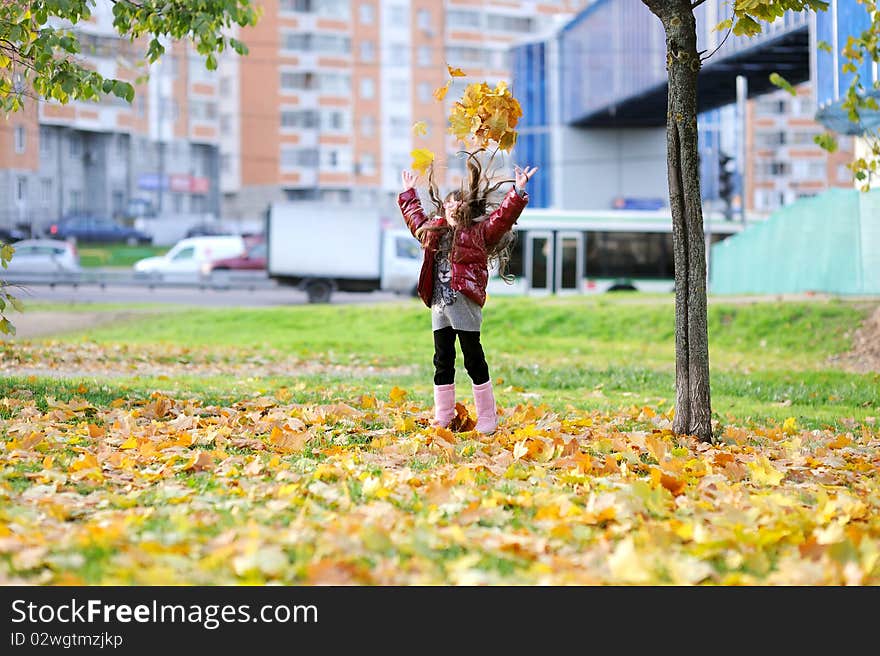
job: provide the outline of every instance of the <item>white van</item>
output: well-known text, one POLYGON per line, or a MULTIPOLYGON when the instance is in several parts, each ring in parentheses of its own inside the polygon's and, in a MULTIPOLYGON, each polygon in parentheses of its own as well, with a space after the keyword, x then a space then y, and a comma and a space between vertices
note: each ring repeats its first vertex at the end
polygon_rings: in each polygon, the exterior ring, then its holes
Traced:
POLYGON ((237 235, 227 235, 223 236, 204 236, 181 239, 163 256, 150 257, 137 261, 134 265, 135 275, 169 279, 195 279, 201 275, 202 264, 213 260, 241 255, 245 249, 245 243, 242 237, 237 235))

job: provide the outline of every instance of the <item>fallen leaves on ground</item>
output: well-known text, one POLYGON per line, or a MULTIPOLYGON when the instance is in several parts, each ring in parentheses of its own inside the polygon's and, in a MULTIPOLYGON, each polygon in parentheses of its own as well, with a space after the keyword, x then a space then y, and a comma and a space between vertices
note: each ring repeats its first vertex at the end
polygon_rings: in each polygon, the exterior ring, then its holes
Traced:
POLYGON ((4 398, 0 408, 0 583, 176 584, 279 583, 326 584, 710 584, 875 585, 880 583, 880 437, 874 425, 860 425, 845 433, 799 430, 793 421, 759 430, 728 426, 716 446, 673 434, 663 409, 632 407, 610 414, 523 404, 503 409, 499 431, 487 437, 473 431, 473 407, 458 405, 454 430, 430 428, 431 411, 397 387, 385 399, 367 395, 321 404, 290 404, 288 395, 262 396, 221 408, 157 393, 143 402, 120 400, 101 408, 84 401, 50 401, 43 410, 28 399, 4 398))

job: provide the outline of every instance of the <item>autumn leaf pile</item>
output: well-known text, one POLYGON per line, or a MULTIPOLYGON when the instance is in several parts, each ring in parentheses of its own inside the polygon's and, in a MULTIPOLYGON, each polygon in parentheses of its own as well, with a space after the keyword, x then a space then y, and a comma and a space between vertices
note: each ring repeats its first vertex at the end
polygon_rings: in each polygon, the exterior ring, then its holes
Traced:
POLYGON ((610 414, 523 404, 502 408, 500 431, 489 437, 472 432, 473 407, 459 406, 455 431, 429 427, 431 409, 412 401, 408 392, 395 387, 386 399, 365 395, 318 404, 295 404, 290 389, 282 389, 222 407, 156 393, 141 402, 119 399, 102 408, 85 401, 50 401, 41 408, 24 393, 0 401, 0 583, 203 584, 247 583, 464 584, 879 584, 880 572, 880 433, 872 423, 855 424, 846 432, 799 429, 794 419, 758 431, 729 425, 715 446, 671 434, 668 409, 636 406, 610 414))

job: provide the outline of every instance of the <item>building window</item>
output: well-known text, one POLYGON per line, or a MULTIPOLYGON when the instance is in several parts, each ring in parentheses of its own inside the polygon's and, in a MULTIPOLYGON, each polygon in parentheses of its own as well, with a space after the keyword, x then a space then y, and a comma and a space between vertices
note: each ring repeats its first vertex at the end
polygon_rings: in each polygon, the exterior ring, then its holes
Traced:
POLYGON ((326 111, 321 113, 321 125, 322 129, 328 131, 347 132, 349 123, 348 116, 348 112, 336 110, 326 111))
POLYGON ((314 167, 318 165, 318 150, 314 148, 307 148, 286 146, 282 146, 281 151, 281 167, 284 168, 314 167))
POLYGON ((19 202, 22 203, 26 202, 27 198, 27 178, 23 177, 17 177, 17 188, 16 197, 19 202))
POLYGON ((338 73, 323 73, 319 79, 319 88, 321 92, 339 95, 349 95, 351 88, 351 80, 350 75, 338 73))
POLYGON ((423 103, 427 103, 431 102, 433 98, 432 93, 431 85, 426 82, 420 82, 417 87, 418 91, 418 95, 419 101, 423 103))
POLYGON ((221 171, 224 173, 230 173, 232 169, 232 163, 231 156, 228 152, 221 155, 221 171))
POLYGON ((373 5, 369 4, 361 4, 359 13, 360 19, 361 24, 372 24, 374 21, 374 9, 373 5))
POLYGON ((113 215, 117 216, 123 212, 125 203, 125 195, 123 191, 119 190, 114 190, 112 193, 112 207, 113 215))
POLYGON ((389 15, 389 23, 393 25, 406 26, 408 21, 408 13, 406 5, 394 4, 388 7, 389 15))
POLYGON ((318 127, 318 114, 316 110, 306 109, 282 109, 280 114, 281 120, 281 127, 288 129, 311 129, 318 127))
POLYGON ((349 37, 335 34, 329 34, 306 32, 286 32, 283 37, 283 50, 295 52, 314 52, 328 54, 349 54, 351 50, 351 41, 349 37))
POLYGON ((82 194, 80 190, 71 190, 69 194, 69 201, 70 205, 69 209, 71 213, 77 213, 81 211, 82 207, 82 194))
POLYGON ((533 27, 532 21, 531 17, 494 14, 488 14, 487 19, 487 26, 489 30, 496 31, 513 32, 524 33, 531 32, 533 27))
POLYGON ((480 28, 480 23, 481 15, 478 11, 449 10, 446 15, 447 25, 452 28, 480 28))
POLYGON ((375 92, 375 88, 374 79, 367 77, 365 77, 360 79, 360 96, 365 99, 373 99, 375 92))
POLYGON ((369 62, 373 61, 375 57, 375 53, 374 42, 367 40, 365 40, 360 43, 360 58, 362 61, 369 62))
POLYGON ((126 141, 125 137, 121 134, 116 134, 116 153, 118 158, 123 159, 125 158, 127 154, 126 141))
POLYGON ((361 117, 361 135, 364 137, 373 137, 375 133, 375 119, 371 116, 367 115, 361 117))
POLYGON ((15 127, 14 137, 15 147, 15 153, 24 153, 26 145, 26 135, 24 126, 19 125, 15 127))
POLYGON ((70 134, 69 145, 69 153, 71 157, 77 157, 82 155, 82 139, 80 135, 76 133, 70 134))
POLYGON ((418 47, 417 61, 420 66, 428 66, 432 65, 432 51, 430 46, 425 46, 423 45, 418 47))
POLYGON ((315 75, 310 72, 281 71, 280 76, 281 90, 294 91, 311 90, 316 88, 317 84, 315 75))
POLYGON ((427 9, 419 9, 417 13, 417 23, 419 28, 423 30, 429 30, 431 26, 431 12, 427 9))
POLYGON ((407 99, 409 92, 409 87, 406 80, 392 79, 390 82, 390 93, 392 101, 404 101, 407 99))
POLYGON ((191 118, 195 120, 208 121, 215 120, 217 111, 216 107, 216 103, 208 101, 191 100, 189 109, 191 118))
POLYGON ((41 127, 40 134, 40 152, 41 156, 47 156, 51 154, 51 132, 47 129, 41 127))
POLYGON ((371 175, 375 174, 375 159, 373 155, 368 153, 361 154, 358 170, 358 173, 362 175, 371 175))
POLYGON ((41 200, 43 205, 47 205, 50 203, 52 194, 52 180, 48 178, 41 179, 41 200))
POLYGON ((393 42, 388 45, 388 49, 389 61, 393 62, 393 66, 404 67, 409 65, 410 53, 410 47, 407 43, 399 42, 393 42))
POLYGON ((350 16, 350 4, 349 0, 280 0, 280 8, 282 12, 313 13, 325 17, 347 20, 350 16))

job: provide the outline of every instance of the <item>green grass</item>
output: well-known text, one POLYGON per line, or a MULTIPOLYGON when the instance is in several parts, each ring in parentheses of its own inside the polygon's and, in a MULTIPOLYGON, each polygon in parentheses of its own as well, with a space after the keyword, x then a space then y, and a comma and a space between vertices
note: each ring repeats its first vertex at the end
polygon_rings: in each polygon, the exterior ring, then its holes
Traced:
MULTIPOLYGON (((39 396, 74 397, 82 384, 90 401, 103 404, 119 397, 142 398, 157 389, 214 403, 231 403, 246 395, 271 394, 280 387, 289 387, 296 402, 352 398, 366 392, 385 396, 394 384, 406 388, 416 400, 431 404, 432 383, 430 315, 427 309, 416 301, 372 306, 300 306, 284 308, 162 310, 148 321, 135 321, 95 328, 81 337, 102 344, 185 345, 214 352, 235 348, 343 365, 341 373, 273 378, 187 375, 168 379, 135 378, 76 381, 8 378, 0 381, 0 396, 26 387, 39 396), (366 374, 344 372, 346 365, 376 365, 376 371, 366 374), (411 374, 388 376, 381 367, 409 365, 411 374)), ((603 297, 553 298, 492 298, 486 306, 483 340, 500 403, 507 405, 532 400, 563 410, 568 406, 602 409, 649 405, 665 411, 674 401, 674 313, 670 303, 630 295, 625 301, 603 297)), ((880 374, 857 374, 835 368, 828 358, 850 350, 853 332, 876 304, 836 301, 738 303, 717 301, 710 304, 709 320, 713 410, 721 421, 774 422, 793 416, 804 426, 819 428, 880 415, 880 374)), ((469 400, 469 382, 459 356, 457 379, 469 400)))
POLYGON ((81 266, 86 268, 99 267, 130 267, 137 261, 144 258, 163 254, 168 251, 168 247, 118 244, 96 244, 82 243, 77 246, 81 266))

